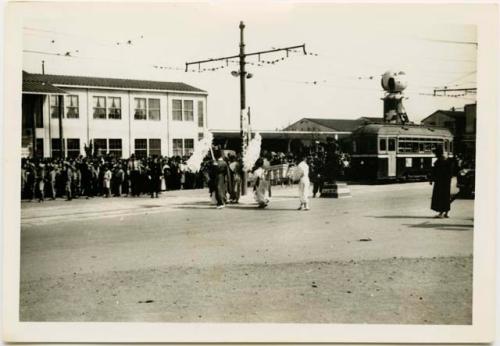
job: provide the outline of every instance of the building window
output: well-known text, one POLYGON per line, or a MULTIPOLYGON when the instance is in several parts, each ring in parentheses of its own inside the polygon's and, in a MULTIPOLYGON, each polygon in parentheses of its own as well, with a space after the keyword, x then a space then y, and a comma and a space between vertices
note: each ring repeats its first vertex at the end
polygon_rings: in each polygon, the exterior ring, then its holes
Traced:
POLYGON ((121 119, 121 98, 119 97, 109 97, 109 101, 108 118, 111 119, 121 119))
POLYGON ((156 156, 160 157, 161 155, 161 139, 149 139, 149 155, 152 156, 156 156))
POLYGON ((59 96, 50 96, 49 98, 50 106, 50 110, 51 118, 59 118, 59 96))
POLYGON ((121 158, 122 156, 122 139, 118 138, 120 139, 109 139, 109 154, 116 158, 121 158))
POLYGON ((159 121, 160 119, 160 99, 156 99, 152 98, 153 99, 148 99, 148 114, 149 120, 154 120, 159 121))
POLYGON ((69 118, 79 118, 79 100, 77 95, 67 95, 66 98, 67 105, 66 108, 66 117, 69 118))
POLYGON ((44 156, 44 142, 43 138, 37 138, 36 141, 36 146, 35 157, 43 158, 44 156))
POLYGON ((64 155, 61 155, 61 142, 59 138, 52 138, 51 143, 51 156, 54 157, 59 157, 64 155))
POLYGON ((135 139, 135 156, 138 158, 143 158, 147 157, 147 140, 145 139, 135 139))
POLYGON ((183 107, 184 105, 183 113, 184 117, 184 121, 194 121, 194 108, 193 101, 191 100, 184 100, 183 107))
POLYGON ((71 139, 69 138, 66 140, 67 144, 67 156, 71 158, 75 158, 79 156, 80 154, 80 139, 71 139))
POLYGON ((198 101, 198 127, 204 127, 204 112, 203 101, 198 101))
POLYGON ((198 141, 202 140, 204 138, 204 134, 205 133, 201 132, 199 133, 198 134, 198 141))
POLYGON ((93 141, 94 151, 98 156, 101 155, 105 155, 107 152, 107 140, 105 139, 94 139, 93 141))
POLYGON ((173 120, 178 121, 182 121, 182 101, 180 100, 173 100, 172 103, 172 114, 173 120))
POLYGON ((182 156, 183 152, 183 140, 181 139, 173 139, 173 156, 182 156))
POLYGON ((93 98, 94 118, 95 119, 106 119, 106 97, 100 96, 94 96, 93 98))
POLYGON ((194 149, 194 139, 184 139, 184 155, 187 156, 191 155, 193 153, 194 149))
POLYGON ((134 119, 137 120, 146 120, 146 99, 144 98, 135 98, 135 106, 134 119))

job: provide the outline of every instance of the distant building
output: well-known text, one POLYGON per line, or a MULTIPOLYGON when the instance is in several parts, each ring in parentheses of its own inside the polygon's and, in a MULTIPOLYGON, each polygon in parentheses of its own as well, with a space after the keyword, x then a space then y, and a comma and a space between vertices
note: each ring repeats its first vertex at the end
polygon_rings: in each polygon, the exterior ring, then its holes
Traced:
POLYGON ((383 118, 365 117, 361 117, 356 119, 339 119, 309 118, 304 118, 284 128, 284 131, 330 131, 347 132, 349 133, 355 130, 359 127, 371 123, 383 123, 383 118))
POLYGON ((425 118, 421 121, 422 125, 429 126, 445 127, 449 129, 454 136, 454 143, 455 153, 465 155, 471 157, 475 156, 476 121, 476 104, 470 104, 465 106, 463 111, 453 110, 438 110, 425 118))
POLYGON ((133 153, 140 157, 148 155, 189 155, 207 128, 207 92, 183 83, 73 76, 32 74, 23 71, 22 124, 22 156, 49 157, 74 157, 85 154, 84 148, 90 144, 102 154, 106 153, 121 158, 127 158, 133 153))

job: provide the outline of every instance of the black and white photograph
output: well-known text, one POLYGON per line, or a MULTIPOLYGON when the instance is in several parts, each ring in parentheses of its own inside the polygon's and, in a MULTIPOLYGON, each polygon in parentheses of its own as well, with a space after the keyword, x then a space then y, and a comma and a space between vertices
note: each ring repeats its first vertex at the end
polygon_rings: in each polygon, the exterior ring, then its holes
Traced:
POLYGON ((126 337, 135 325, 183 327, 183 339, 164 335, 162 341, 336 341, 368 341, 379 325, 395 331, 372 340, 402 342, 401 335, 413 335, 413 341, 492 341, 494 296, 495 168, 496 125, 497 55, 480 50, 493 47, 498 36, 497 4, 366 4, 286 2, 277 3, 83 2, 27 2, 10 2, 6 30, 16 42, 4 48, 18 58, 6 58, 6 78, 16 78, 6 89, 4 120, 4 202, 5 267, 13 272, 14 283, 5 290, 9 316, 16 324, 9 341, 99 341, 86 326, 116 326, 108 341, 158 341, 144 336, 126 337), (233 331, 224 335, 219 326, 257 327, 254 333, 233 331), (78 337, 56 332, 55 326, 70 326, 78 337), (345 326, 346 334, 330 333, 328 327, 345 326), (425 336, 426 327, 442 331, 434 338, 425 336), (282 334, 267 339, 263 327, 282 334), (212 339, 203 335, 212 328, 218 332, 212 339), (19 331, 40 325, 32 334, 19 331), (321 328, 307 337, 306 328, 321 328))

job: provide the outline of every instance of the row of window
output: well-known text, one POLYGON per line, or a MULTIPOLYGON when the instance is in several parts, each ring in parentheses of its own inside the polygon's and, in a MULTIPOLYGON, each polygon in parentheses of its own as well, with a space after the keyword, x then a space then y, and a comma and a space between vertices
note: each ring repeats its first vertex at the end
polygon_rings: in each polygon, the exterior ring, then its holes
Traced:
MULTIPOLYGON (((95 138, 93 141, 93 150, 99 155, 108 154, 118 158, 122 157, 122 138, 95 138)), ((162 156, 161 147, 161 139, 156 138, 144 139, 138 138, 134 140, 134 152, 136 157, 141 158, 154 155, 158 156, 162 156)), ((191 155, 194 150, 194 139, 190 138, 184 139, 172 139, 173 151, 173 156, 191 155)), ((66 156, 73 158, 80 156, 80 139, 76 138, 65 138, 66 146, 66 156)), ((52 157, 56 157, 60 155, 61 149, 61 142, 59 138, 53 138, 51 141, 51 149, 52 157)), ((37 138, 37 148, 36 156, 43 157, 43 139, 37 138)), ((200 133, 199 136, 204 135, 200 133)))
POLYGON ((453 143, 448 140, 445 140, 437 138, 399 138, 396 142, 396 138, 378 138, 378 148, 377 147, 377 141, 373 138, 367 138, 359 141, 353 141, 353 153, 376 153, 378 149, 378 152, 391 152, 421 154, 432 154, 437 147, 441 147, 446 152, 453 152, 453 143))
MULTIPOLYGON (((93 96, 93 119, 122 119, 122 110, 121 97, 101 96, 93 96)), ((160 99, 156 98, 134 98, 134 120, 148 120, 159 121, 161 118, 160 99)), ((194 100, 186 100, 172 99, 172 117, 174 121, 194 121, 194 100)), ((79 102, 78 95, 67 95, 65 100, 66 110, 66 117, 75 119, 79 117, 79 102)), ((59 97, 55 96, 50 96, 50 113, 52 118, 59 118, 59 97)), ((198 107, 198 127, 204 127, 204 112, 203 101, 198 101, 197 105, 198 107)))

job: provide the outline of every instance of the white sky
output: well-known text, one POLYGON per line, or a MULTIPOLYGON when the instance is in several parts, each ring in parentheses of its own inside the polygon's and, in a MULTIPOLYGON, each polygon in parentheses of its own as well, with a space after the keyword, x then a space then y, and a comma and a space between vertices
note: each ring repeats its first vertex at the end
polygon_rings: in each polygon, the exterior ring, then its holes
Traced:
MULTIPOLYGON (((154 69, 153 64, 184 68, 184 62, 238 54, 240 19, 246 23, 245 36, 247 52, 305 43, 308 51, 319 55, 315 56, 290 53, 290 58, 273 65, 246 67, 255 76, 247 82, 247 106, 251 107, 253 129, 281 128, 303 117, 332 118, 356 118, 362 116, 382 116, 380 75, 389 69, 405 71, 408 77, 405 105, 410 119, 417 122, 438 109, 447 109, 474 102, 472 94, 459 98, 427 96, 436 87, 476 87, 476 45, 439 42, 434 40, 477 42, 476 27, 453 19, 451 8, 468 5, 361 5, 331 4, 301 5, 288 2, 249 5, 214 2, 210 4, 111 4, 87 3, 27 4, 23 33, 24 49, 56 53, 72 52, 73 58, 27 53, 23 53, 23 69, 29 72, 41 74, 41 60, 45 60, 46 73, 185 82, 208 91, 209 127, 213 129, 237 129, 239 125, 239 80, 229 73, 239 68, 235 63, 221 70, 199 73, 154 69)), ((261 57, 270 60, 283 57, 284 53, 261 57)), ((201 65, 207 68, 220 66, 226 63, 201 65)))

